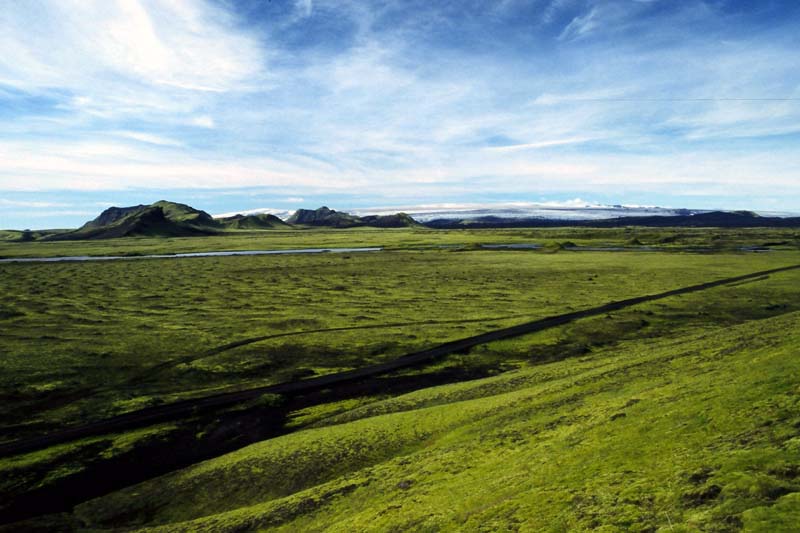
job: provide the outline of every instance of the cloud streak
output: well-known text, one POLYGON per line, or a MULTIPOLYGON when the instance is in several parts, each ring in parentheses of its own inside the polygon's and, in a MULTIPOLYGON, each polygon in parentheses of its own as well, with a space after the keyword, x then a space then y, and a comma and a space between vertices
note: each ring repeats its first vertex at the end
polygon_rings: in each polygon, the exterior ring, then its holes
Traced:
POLYGON ((34 0, 4 5, 0 42, 5 52, 0 60, 0 81, 16 87, 39 88, 68 88, 100 94, 107 86, 130 87, 131 83, 143 86, 217 92, 229 91, 240 87, 258 72, 261 51, 256 41, 232 31, 233 20, 222 10, 204 2, 171 2, 156 0, 146 3, 135 0, 64 0, 44 2, 34 0))
POLYGON ((724 5, 691 0, 679 3, 578 0, 510 1, 488 7, 479 2, 459 4, 309 1, 271 2, 33 0, 8 4, 0 19, 0 135, 0 194, 17 191, 20 201, 35 202, 48 191, 121 191, 120 199, 142 190, 167 198, 171 191, 268 188, 281 195, 257 205, 272 205, 281 198, 318 198, 324 195, 355 204, 360 194, 375 200, 422 203, 479 202, 500 190, 511 200, 528 201, 531 195, 582 196, 612 190, 621 197, 609 203, 673 201, 676 196, 697 202, 697 190, 737 201, 800 203, 797 181, 800 98, 800 61, 793 21, 800 13, 791 6, 731 11, 724 5), (758 188, 782 192, 752 196, 758 188))

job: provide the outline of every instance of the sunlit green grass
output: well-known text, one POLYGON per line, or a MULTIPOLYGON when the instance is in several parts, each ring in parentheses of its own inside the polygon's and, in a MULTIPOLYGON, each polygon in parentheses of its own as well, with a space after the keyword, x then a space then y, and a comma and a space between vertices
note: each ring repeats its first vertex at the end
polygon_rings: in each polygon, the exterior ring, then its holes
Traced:
POLYGON ((433 388, 353 409, 320 427, 267 441, 84 504, 76 512, 88 525, 113 527, 164 524, 163 531, 253 531, 272 528, 290 531, 734 531, 791 531, 796 524, 800 460, 800 396, 796 379, 800 366, 795 350, 800 340, 800 313, 730 327, 710 329, 694 335, 648 341, 628 341, 585 357, 536 366, 492 378, 433 388))
POLYGON ((303 229, 252 231, 231 230, 217 236, 165 238, 147 237, 131 237, 92 241, 14 242, 18 234, 0 231, 0 257, 38 257, 100 255, 132 255, 244 250, 268 250, 325 247, 374 247, 401 248, 513 243, 537 244, 570 243, 581 245, 604 245, 621 246, 640 245, 671 249, 689 246, 722 249, 769 244, 774 247, 796 249, 800 246, 800 231, 793 229, 748 228, 744 229, 700 228, 612 228, 608 229, 586 228, 500 229, 464 230, 434 230, 423 228, 378 229, 374 228, 342 229, 303 229))
MULTIPOLYGON (((86 506, 79 512, 89 524, 115 526, 188 520, 220 512, 208 522, 175 527, 192 530, 216 524, 221 531, 281 527, 291 530, 390 530, 509 530, 631 530, 735 530, 743 523, 764 531, 778 530, 794 516, 792 439, 772 450, 775 438, 731 432, 737 423, 746 429, 750 404, 783 394, 778 376, 797 376, 797 369, 781 359, 792 353, 800 301, 800 273, 795 271, 639 305, 527 336, 488 344, 394 376, 421 380, 447 370, 463 378, 495 377, 431 388, 398 397, 381 392, 313 405, 290 413, 286 427, 294 433, 149 484, 136 498, 126 491, 86 506), (754 443, 738 464, 728 455, 730 439, 754 443), (760 374, 769 385, 751 390, 743 380, 760 374), (724 417, 711 388, 737 413, 724 417), (710 468, 715 472, 700 484, 685 480, 710 468), (617 493, 628 483, 648 498, 617 493), (674 403, 676 411, 667 422, 659 423, 674 403), (223 480, 230 494, 219 497, 223 480), (699 427, 711 428, 705 441, 699 427)), ((791 231, 554 230, 442 231, 419 230, 295 231, 193 239, 138 239, 76 243, 0 244, 20 255, 79 255, 85 253, 137 253, 322 246, 386 246, 381 253, 225 257, 85 263, 0 263, 0 432, 6 441, 153 405, 222 390, 282 382, 359 367, 493 329, 620 300, 800 262, 791 231), (664 247, 662 252, 569 252, 552 243, 625 244, 633 235, 644 244, 664 247), (549 242, 541 251, 487 250, 475 244, 549 242), (736 252, 738 245, 771 243, 775 252, 759 254, 736 252), (682 253, 686 246, 717 250, 713 253, 682 253), (228 342, 253 340, 236 348, 222 349, 228 342)), ((0 492, 11 495, 56 482, 155 440, 165 442, 187 429, 180 422, 92 438, 0 460, 0 492)), ((769 431, 791 432, 795 419, 778 416, 771 403, 763 412, 769 431)), ((782 399, 783 414, 797 406, 782 399)))
MULTIPOLYGON (((91 263, 0 264, 0 291, 6 296, 0 306, 3 392, 2 419, 5 427, 24 424, 4 434, 5 439, 71 422, 86 421, 180 397, 228 387, 273 383, 357 367, 492 329, 608 302, 798 262, 797 253, 748 254, 568 253, 548 254, 531 251, 455 251, 431 250, 338 255, 231 257, 91 263), (284 335, 209 355, 205 352, 236 340, 284 335)), ((762 305, 795 306, 793 287, 753 296, 762 305)), ((742 301, 710 307, 711 324, 724 312, 742 315, 742 301)), ((636 333, 641 317, 619 327, 636 333)), ((621 332, 609 331, 606 341, 615 339, 621 332)))

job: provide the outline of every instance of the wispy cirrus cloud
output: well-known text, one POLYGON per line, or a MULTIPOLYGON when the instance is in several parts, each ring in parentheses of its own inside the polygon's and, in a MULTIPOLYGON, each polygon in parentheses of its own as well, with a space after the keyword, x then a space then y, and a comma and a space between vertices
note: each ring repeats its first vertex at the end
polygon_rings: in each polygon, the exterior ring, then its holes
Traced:
POLYGON ((55 207, 63 207, 68 206, 71 204, 57 202, 37 201, 12 200, 0 198, 0 208, 11 207, 21 207, 37 209, 49 209, 55 207))
POLYGON ((111 97, 102 93, 109 88, 123 89, 123 93, 112 98, 132 97, 127 91, 133 86, 211 92, 224 92, 246 85, 260 71, 263 52, 256 40, 234 30, 234 21, 228 12, 207 2, 171 2, 160 0, 145 3, 135 0, 79 0, 39 1, 12 3, 4 7, 0 25, 0 45, 5 52, 0 59, 0 82, 14 87, 39 89, 50 88, 71 89, 81 93, 80 98, 111 97))
POLYGON ((575 137, 577 138, 557 139, 543 140, 535 142, 529 143, 510 144, 486 147, 485 150, 497 151, 504 152, 537 149, 559 146, 580 144, 588 142, 592 140, 592 137, 575 137))
POLYGON ((796 181, 800 86, 798 40, 791 21, 800 17, 800 9, 784 4, 752 9, 692 0, 681 3, 577 0, 442 3, 342 2, 328 0, 277 2, 189 0, 179 3, 155 0, 39 1, 9 3, 0 16, 0 112, 0 191, 24 191, 28 202, 49 191, 124 191, 117 198, 134 198, 132 191, 152 191, 156 198, 194 189, 221 191, 263 187, 276 192, 275 200, 253 199, 252 209, 282 198, 359 197, 400 201, 414 193, 417 203, 484 197, 502 190, 522 201, 529 195, 554 194, 583 196, 611 190, 650 203, 699 190, 751 200, 755 189, 783 189, 778 202, 800 201, 796 181))
POLYGON ((573 18, 562 31, 558 38, 562 40, 576 39, 586 35, 598 27, 600 24, 598 13, 599 8, 595 6, 591 8, 588 12, 573 18))
POLYGON ((311 16, 313 9, 313 0, 295 0, 295 5, 297 10, 302 16, 307 17, 311 16))
POLYGON ((120 131, 114 133, 120 137, 131 139, 145 143, 162 146, 183 146, 183 144, 179 141, 153 134, 133 131, 120 131))

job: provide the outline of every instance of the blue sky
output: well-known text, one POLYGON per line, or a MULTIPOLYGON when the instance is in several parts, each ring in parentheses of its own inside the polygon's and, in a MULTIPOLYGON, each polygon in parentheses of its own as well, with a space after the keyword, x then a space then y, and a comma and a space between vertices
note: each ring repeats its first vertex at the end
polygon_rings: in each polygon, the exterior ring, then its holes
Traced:
POLYGON ((0 227, 75 227, 106 207, 175 199, 215 213, 261 208, 290 209, 327 204, 337 208, 464 202, 556 202, 582 198, 589 202, 800 212, 800 3, 795 1, 655 0, 348 1, 344 0, 31 0, 4 4, 0 22, 0 227))

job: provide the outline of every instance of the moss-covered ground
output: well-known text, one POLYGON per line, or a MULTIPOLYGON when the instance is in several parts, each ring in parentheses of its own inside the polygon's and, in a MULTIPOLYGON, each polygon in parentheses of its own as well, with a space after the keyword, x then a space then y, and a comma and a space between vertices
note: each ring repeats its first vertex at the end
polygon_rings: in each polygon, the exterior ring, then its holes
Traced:
MULTIPOLYGON (((4 439, 37 433, 69 423, 83 422, 182 397, 230 387, 260 385, 354 368, 495 328, 628 298, 797 262, 797 253, 677 254, 596 252, 551 254, 534 251, 400 251, 369 254, 227 257, 82 263, 1 264, 0 274, 3 364, 3 396, 0 408, 4 439), (231 342, 261 338, 265 340, 227 349, 231 342)), ((800 301, 792 287, 763 296, 761 284, 743 285, 736 295, 753 291, 754 310, 741 311, 741 301, 723 302, 709 310, 713 324, 723 312, 759 314, 763 305, 774 305, 777 312, 800 301)), ((614 328, 638 328, 636 322, 614 328)), ((585 339, 583 344, 598 343, 600 339, 585 339)))
POLYGON ((793 229, 752 228, 738 229, 711 228, 584 228, 436 230, 424 228, 380 229, 375 228, 331 229, 326 228, 252 231, 246 230, 229 230, 219 235, 203 237, 131 237, 102 240, 35 242, 18 242, 21 232, 0 231, 0 258, 23 257, 80 256, 116 256, 238 250, 269 250, 326 247, 367 247, 380 246, 393 249, 426 248, 441 246, 467 246, 483 244, 542 244, 571 243, 579 245, 643 246, 677 250, 683 247, 699 247, 719 250, 734 249, 743 246, 764 246, 797 249, 800 244, 800 231, 793 229))
POLYGON ((625 342, 580 358, 535 366, 480 380, 429 389, 355 408, 319 423, 318 427, 264 442, 81 505, 75 513, 88 527, 131 527, 161 524, 157 531, 237 531, 271 529, 294 531, 657 531, 793 531, 797 524, 800 487, 800 361, 796 352, 800 337, 800 312, 676 338, 625 342))
MULTIPOLYGON (((159 525, 176 530, 238 531, 277 528, 299 531, 407 531, 739 530, 779 531, 796 522, 800 431, 798 340, 800 273, 794 271, 640 305, 523 337, 482 345, 422 368, 398 372, 360 391, 309 401, 287 414, 284 435, 80 505, 73 515, 43 519, 44 528, 115 528, 159 525)), ((339 232, 289 232, 304 240, 284 247, 385 245, 390 250, 370 254, 226 257, 86 263, 0 263, 0 349, 2 353, 0 431, 5 442, 183 397, 290 380, 355 368, 488 330, 609 302, 800 262, 792 231, 694 233, 681 231, 664 252, 588 252, 475 249, 475 243, 560 242, 623 244, 632 230, 532 230, 441 232, 364 230, 339 232), (727 234, 715 253, 682 253, 679 246, 710 247, 718 234, 727 234), (736 250, 767 243, 775 251, 755 254, 736 250)), ((0 460, 5 495, 45 487, 147 445, 186 442, 188 428, 164 423, 119 434, 92 438, 0 460)), ((199 251, 191 238, 178 246, 154 239, 141 241, 136 252, 199 251)), ((249 412, 279 406, 281 398, 266 398, 241 407, 249 412)), ((87 254, 96 243, 57 243, 86 249, 59 250, 55 255, 87 254)), ((673 233, 637 230, 644 245, 673 233)), ((279 236, 267 243, 240 243, 244 249, 278 248, 279 236)))

